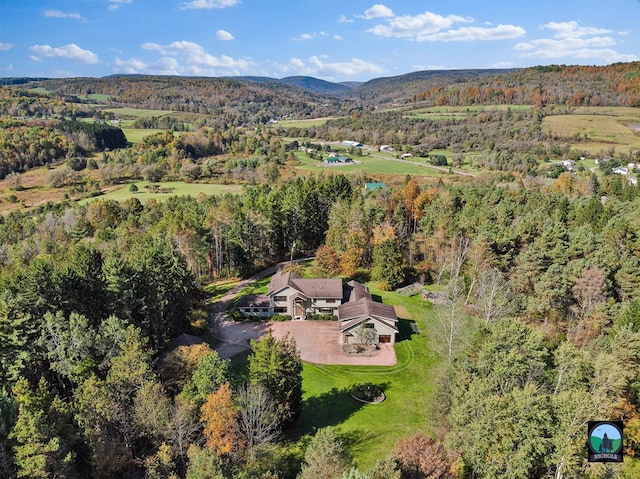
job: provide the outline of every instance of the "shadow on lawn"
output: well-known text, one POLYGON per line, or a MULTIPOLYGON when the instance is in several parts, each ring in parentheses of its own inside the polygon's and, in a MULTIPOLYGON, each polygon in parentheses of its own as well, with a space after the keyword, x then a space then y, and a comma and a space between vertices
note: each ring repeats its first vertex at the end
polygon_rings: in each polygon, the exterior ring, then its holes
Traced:
MULTIPOLYGON (((313 435, 320 428, 339 425, 345 421, 356 412, 368 404, 356 400, 350 395, 351 387, 339 389, 335 387, 329 391, 317 396, 313 396, 305 400, 300 420, 299 428, 301 435, 312 433, 313 435)), ((387 383, 375 385, 383 391, 388 387, 387 383)), ((368 407, 375 407, 375 405, 371 405, 368 407)))
POLYGON ((411 340, 413 335, 419 334, 417 325, 415 321, 401 318, 398 318, 398 322, 397 324, 399 332, 398 340, 401 341, 407 340, 411 340))
POLYGON ((302 434, 315 433, 316 430, 324 427, 337 425, 343 422, 360 409, 366 405, 353 399, 350 394, 350 388, 345 388, 339 389, 334 387, 333 389, 317 396, 313 396, 305 400, 301 417, 301 430, 302 434))

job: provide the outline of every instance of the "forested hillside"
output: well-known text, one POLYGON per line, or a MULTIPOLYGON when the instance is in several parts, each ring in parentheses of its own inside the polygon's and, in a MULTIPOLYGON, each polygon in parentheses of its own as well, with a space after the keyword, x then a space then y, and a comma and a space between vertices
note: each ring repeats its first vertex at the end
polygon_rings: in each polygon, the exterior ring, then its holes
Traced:
MULTIPOLYGON (((614 177, 601 183, 589 175, 572 181, 560 177, 551 191, 529 182, 423 187, 409 179, 403 188, 362 197, 358 184, 342 176, 293 181, 277 188, 251 187, 241 195, 199 200, 185 198, 143 205, 134 199, 123 203, 97 201, 85 207, 59 204, 27 214, 11 214, 0 223, 2 247, 0 319, 2 323, 3 435, 3 474, 33 477, 41 471, 60 471, 56 477, 109 477, 126 472, 126 477, 148 477, 159 460, 170 470, 192 477, 203 465, 185 450, 200 447, 207 430, 205 410, 183 409, 186 383, 155 367, 148 357, 182 331, 198 331, 196 283, 204 278, 244 275, 288 256, 293 245, 300 254, 310 254, 320 247, 337 260, 337 269, 347 276, 370 270, 370 279, 390 289, 418 278, 441 287, 447 298, 427 324, 434 352, 439 358, 438 400, 423 403, 446 428, 442 432, 449 462, 459 455, 459 466, 481 477, 523 477, 542 477, 553 472, 568 477, 600 476, 582 461, 584 422, 599 416, 624 420, 628 425, 626 446, 631 456, 637 451, 637 383, 640 367, 636 344, 640 339, 637 297, 640 286, 640 266, 638 262, 637 191, 614 177), (153 400, 153 413, 170 421, 190 420, 194 431, 180 440, 169 430, 135 418, 143 411, 150 415, 153 400), (124 396, 102 395, 103 388, 113 388, 124 396), (114 464, 104 450, 120 451, 114 464)), ((240 454, 226 455, 211 445, 208 454, 219 455, 218 466, 235 477, 259 459, 240 454)), ((281 466, 271 477, 294 477, 281 466)))
MULTIPOLYGON (((600 67, 555 66, 509 71, 424 72, 338 89, 299 77, 286 82, 145 76, 14 81, 0 88, 0 407, 0 474, 2 478, 251 479, 563 478, 632 479, 640 475, 640 190, 634 183, 640 162, 637 110, 640 87, 637 62, 600 67), (246 353, 221 360, 210 329, 213 309, 240 280, 279 263, 310 256, 315 260, 285 267, 302 275, 354 279, 368 285, 375 297, 395 306, 399 319, 397 366, 321 366, 303 362, 294 340, 266 335, 246 353), (625 463, 605 466, 585 462, 586 422, 599 419, 625 422, 625 463), (351 397, 352 386, 365 384, 376 377, 388 398, 383 405, 362 404, 351 397), (350 155, 352 162, 331 169, 328 155, 350 155), (202 186, 233 187, 220 194, 193 193, 202 186), (191 193, 182 197, 168 194, 178 182, 191 193), (367 144, 361 148, 342 144, 346 139, 367 144)), ((242 293, 265 291, 264 280, 242 293)), ((241 319, 232 303, 228 315, 241 319)))

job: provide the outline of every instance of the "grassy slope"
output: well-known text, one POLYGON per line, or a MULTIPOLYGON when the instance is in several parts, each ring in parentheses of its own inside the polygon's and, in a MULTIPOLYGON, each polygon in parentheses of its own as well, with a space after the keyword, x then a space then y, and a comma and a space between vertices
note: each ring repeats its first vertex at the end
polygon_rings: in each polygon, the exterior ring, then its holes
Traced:
POLYGON ((544 131, 550 131, 563 136, 579 135, 587 138, 588 142, 577 142, 573 144, 574 148, 588 151, 594 154, 613 146, 619 152, 637 151, 640 147, 640 134, 628 125, 640 125, 640 109, 619 107, 597 107, 577 109, 574 115, 562 115, 545 117, 543 124, 544 131))

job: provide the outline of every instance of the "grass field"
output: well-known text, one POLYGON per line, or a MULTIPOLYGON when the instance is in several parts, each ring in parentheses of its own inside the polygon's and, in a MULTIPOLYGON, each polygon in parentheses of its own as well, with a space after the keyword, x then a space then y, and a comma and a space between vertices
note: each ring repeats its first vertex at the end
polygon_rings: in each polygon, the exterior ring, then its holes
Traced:
POLYGON ((122 107, 124 108, 110 108, 102 110, 105 112, 111 112, 121 118, 126 117, 141 118, 160 117, 169 114, 176 113, 170 110, 158 110, 144 109, 128 108, 122 107))
POLYGON ((505 111, 509 110, 514 111, 522 111, 531 109, 531 105, 473 105, 469 106, 439 106, 409 109, 405 111, 406 116, 410 118, 446 119, 464 119, 468 114, 488 111, 505 111))
POLYGON ((544 130, 563 136, 579 136, 583 141, 577 141, 573 144, 574 148, 584 150, 595 154, 613 147, 618 152, 627 152, 640 149, 640 109, 632 108, 616 107, 586 108, 578 108, 575 114, 544 117, 543 126, 544 130))
POLYGON ((279 120, 277 124, 271 126, 278 127, 288 127, 303 128, 322 125, 329 120, 334 119, 334 117, 327 117, 323 118, 312 119, 290 120, 279 120))
POLYGON ((111 200, 122 201, 132 197, 138 198, 142 202, 150 199, 154 199, 158 201, 163 201, 172 196, 196 196, 200 194, 211 195, 230 193, 240 193, 243 188, 239 185, 203 184, 199 183, 169 182, 156 183, 162 188, 171 188, 172 190, 167 193, 152 193, 147 187, 152 183, 145 181, 139 181, 134 183, 138 188, 138 192, 133 193, 129 190, 130 184, 124 185, 118 189, 96 197, 82 200, 78 203, 83 204, 100 199, 101 200, 107 199, 111 200))
POLYGON ((303 152, 294 152, 301 165, 295 168, 302 171, 317 172, 353 173, 362 172, 373 175, 406 175, 430 177, 438 177, 445 176, 448 174, 430 168, 426 165, 415 162, 400 162, 390 159, 371 156, 366 155, 361 157, 353 156, 353 160, 361 163, 348 165, 332 166, 327 166, 323 163, 313 159, 309 158, 307 154, 303 152))
POLYGON ((166 130, 156 129, 139 129, 122 127, 121 129, 125 135, 128 141, 132 143, 137 143, 142 142, 143 139, 148 136, 166 130))

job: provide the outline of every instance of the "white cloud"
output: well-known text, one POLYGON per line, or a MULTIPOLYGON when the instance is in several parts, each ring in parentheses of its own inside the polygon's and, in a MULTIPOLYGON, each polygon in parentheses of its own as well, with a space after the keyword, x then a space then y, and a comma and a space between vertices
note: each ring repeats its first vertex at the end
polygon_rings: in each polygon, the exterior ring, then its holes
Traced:
POLYGON ((108 9, 111 10, 115 10, 119 8, 120 8, 120 6, 124 4, 128 4, 132 3, 133 0, 107 0, 109 1, 109 5, 108 9))
POLYGON ((421 14, 414 16, 405 15, 392 17, 388 20, 386 25, 379 24, 368 30, 376 35, 385 37, 418 39, 428 35, 434 34, 451 27, 457 23, 469 23, 474 20, 467 18, 455 15, 444 16, 427 11, 421 14))
POLYGON ((117 57, 115 61, 116 66, 119 73, 135 74, 140 73, 160 75, 180 75, 180 68, 176 59, 165 57, 161 58, 154 62, 145 62, 136 58, 131 58, 127 60, 123 60, 117 57))
POLYGON ((474 23, 475 19, 452 14, 445 16, 428 11, 417 15, 386 16, 386 23, 376 25, 367 31, 375 35, 390 38, 402 38, 414 41, 466 41, 511 39, 523 36, 526 32, 523 28, 515 25, 502 25, 494 26, 489 22, 485 22, 480 26, 461 26, 455 29, 456 25, 474 23))
POLYGON ((68 13, 57 10, 46 10, 44 11, 44 15, 45 17, 56 18, 69 18, 77 20, 84 20, 84 19, 80 14, 76 13, 68 13))
POLYGON ((341 35, 335 34, 334 36, 333 34, 333 39, 338 41, 343 40, 343 37, 341 35))
POLYGON ((523 36, 526 32, 523 28, 511 25, 499 25, 493 28, 477 27, 464 27, 416 37, 415 41, 456 41, 497 40, 518 38, 523 36))
POLYGON ((0 67, 0 71, 6 71, 10 72, 13 71, 14 67, 13 64, 10 64, 5 67, 0 67))
POLYGON ((5 42, 0 42, 0 51, 7 51, 11 50, 14 46, 13 44, 5 42))
POLYGON ((606 35, 614 32, 609 30, 592 27, 581 26, 575 21, 568 22, 550 22, 540 27, 544 30, 550 30, 554 33, 551 38, 536 39, 528 42, 522 42, 515 45, 516 50, 522 52, 520 56, 527 58, 559 59, 566 58, 580 60, 592 59, 605 63, 635 61, 639 59, 636 55, 620 53, 613 48, 617 45, 616 38, 606 35))
POLYGON ((49 45, 35 45, 30 47, 31 51, 38 55, 50 58, 63 58, 77 62, 91 64, 98 63, 99 60, 97 55, 89 50, 85 50, 74 44, 69 44, 61 47, 52 47, 49 45))
POLYGON ((303 33, 293 39, 296 41, 306 41, 314 39, 322 36, 326 36, 329 35, 325 32, 320 31, 320 32, 303 33))
POLYGON ((234 36, 229 32, 225 30, 218 30, 216 33, 216 38, 219 40, 225 41, 229 41, 234 40, 234 36))
POLYGON ((158 52, 161 56, 157 60, 147 61, 136 58, 125 59, 117 58, 115 63, 117 72, 174 75, 218 76, 223 75, 240 75, 245 73, 254 66, 253 62, 242 59, 235 59, 227 55, 213 56, 198 44, 186 41, 177 41, 166 45, 147 42, 140 47, 145 50, 158 52))
POLYGON ((340 16, 338 19, 338 23, 353 23, 353 19, 350 19, 348 18, 344 15, 340 15, 340 16))
POLYGON ((543 29, 549 29, 556 32, 555 37, 560 38, 570 38, 590 36, 614 33, 610 30, 591 27, 585 27, 581 26, 575 21, 570 21, 568 22, 550 22, 540 27, 543 29))
POLYGON ((184 2, 180 4, 182 10, 195 9, 221 9, 235 6, 241 0, 192 0, 188 2, 184 2))
POLYGON ((280 69, 286 72, 292 72, 301 75, 319 77, 329 80, 348 78, 360 75, 378 75, 384 73, 384 68, 378 65, 357 58, 353 58, 347 62, 326 62, 326 57, 314 56, 310 56, 306 61, 295 57, 290 59, 289 63, 285 65, 281 65, 280 69))
POLYGON ((395 16, 394 15, 392 10, 384 5, 380 4, 376 4, 366 10, 362 18, 369 19, 391 17, 395 16))

